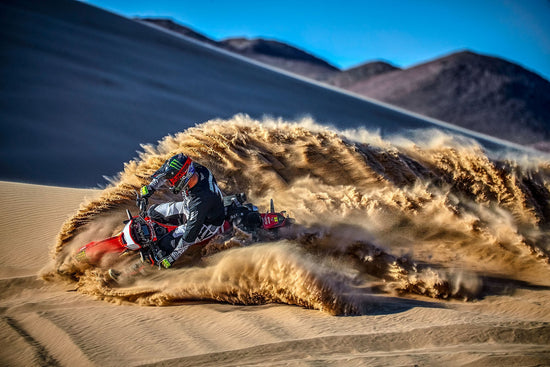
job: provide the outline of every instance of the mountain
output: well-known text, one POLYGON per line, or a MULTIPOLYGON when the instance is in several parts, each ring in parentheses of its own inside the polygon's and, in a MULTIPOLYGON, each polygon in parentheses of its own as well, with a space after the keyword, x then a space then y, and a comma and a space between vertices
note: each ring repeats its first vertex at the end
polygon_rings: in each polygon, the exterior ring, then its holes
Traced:
POLYGON ((188 27, 179 24, 170 19, 166 18, 134 18, 134 20, 151 24, 167 29, 174 32, 199 41, 205 43, 217 46, 219 46, 219 43, 192 29, 188 27))
POLYGON ((458 125, 473 130, 523 144, 533 144, 550 139, 550 83, 538 75, 510 62, 497 58, 464 51, 413 67, 403 70, 397 70, 361 80, 345 87, 351 91, 413 111, 458 125))
POLYGON ((334 75, 328 82, 333 85, 343 88, 347 88, 352 85, 356 84, 357 82, 366 80, 375 76, 383 74, 392 71, 398 70, 400 69, 388 63, 380 61, 373 62, 369 62, 350 69, 344 70, 334 75))
POLYGON ((277 41, 258 39, 232 38, 217 42, 173 22, 160 19, 142 19, 193 38, 270 65, 412 111, 469 129, 518 143, 533 146, 548 151, 550 144, 550 82, 536 74, 518 65, 496 57, 482 55, 469 51, 459 52, 405 69, 400 69, 386 62, 369 62, 347 70, 341 70, 323 60, 296 48, 277 41))
POLYGON ((339 69, 325 61, 297 48, 278 41, 258 38, 253 39, 241 38, 229 38, 221 42, 221 46, 230 51, 235 52, 250 58, 300 75, 319 80, 326 80, 334 74, 340 72, 339 69))
POLYGON ((195 31, 188 27, 179 24, 170 19, 160 18, 135 18, 136 20, 156 25, 180 34, 208 44, 213 45, 249 58, 299 75, 318 80, 327 80, 335 74, 341 73, 338 68, 319 58, 311 54, 290 45, 277 41, 258 38, 253 39, 243 38, 230 38, 218 42, 195 31))

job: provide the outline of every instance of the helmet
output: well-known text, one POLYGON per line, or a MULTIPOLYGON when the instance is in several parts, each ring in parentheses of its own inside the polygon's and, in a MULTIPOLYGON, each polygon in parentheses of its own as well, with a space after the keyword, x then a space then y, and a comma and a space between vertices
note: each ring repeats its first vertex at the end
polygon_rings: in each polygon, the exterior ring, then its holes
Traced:
POLYGON ((187 189, 190 180, 195 172, 195 168, 192 160, 188 157, 181 153, 180 153, 167 160, 160 169, 156 171, 152 178, 164 178, 168 181, 172 191, 176 194, 187 189))

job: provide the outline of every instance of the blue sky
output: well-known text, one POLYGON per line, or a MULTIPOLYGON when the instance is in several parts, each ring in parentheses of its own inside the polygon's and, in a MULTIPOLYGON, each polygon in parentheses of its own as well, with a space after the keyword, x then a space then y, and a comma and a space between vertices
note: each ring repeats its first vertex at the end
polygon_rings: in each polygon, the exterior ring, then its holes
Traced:
POLYGON ((273 1, 157 0, 153 1, 131 0, 84 0, 86 2, 128 17, 137 16, 168 17, 216 40, 237 36, 260 37, 279 40, 298 47, 326 60, 336 66, 345 69, 368 61, 383 60, 400 67, 407 67, 460 50, 467 49, 480 53, 500 57, 519 64, 550 80, 550 0, 419 0, 411 1, 383 0, 345 1, 321 0, 315 1, 283 0, 273 1))

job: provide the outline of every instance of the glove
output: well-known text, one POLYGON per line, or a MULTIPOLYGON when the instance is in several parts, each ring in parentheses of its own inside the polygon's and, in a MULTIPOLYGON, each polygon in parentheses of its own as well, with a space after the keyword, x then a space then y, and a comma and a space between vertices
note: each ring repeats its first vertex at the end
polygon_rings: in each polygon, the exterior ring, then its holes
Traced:
POLYGON ((163 259, 162 258, 161 265, 165 268, 170 268, 174 261, 172 257, 170 256, 167 257, 163 259))
POLYGON ((152 264, 156 264, 160 263, 161 260, 166 254, 155 245, 152 245, 151 247, 143 249, 140 249, 140 252, 141 262, 146 262, 152 264))
POLYGON ((147 184, 140 189, 140 194, 141 198, 146 199, 148 199, 155 191, 156 190, 151 187, 150 188, 147 184))
POLYGON ((142 255, 142 262, 147 262, 151 264, 155 262, 160 265, 161 265, 165 268, 170 268, 174 261, 172 257, 170 256, 163 258, 159 257, 164 254, 160 249, 159 252, 155 254, 142 255))

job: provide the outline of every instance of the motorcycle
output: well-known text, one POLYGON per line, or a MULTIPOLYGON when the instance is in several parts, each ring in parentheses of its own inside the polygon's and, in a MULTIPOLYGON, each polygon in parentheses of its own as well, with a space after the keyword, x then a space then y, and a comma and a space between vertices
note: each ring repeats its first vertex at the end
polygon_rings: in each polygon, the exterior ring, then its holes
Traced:
MULTIPOLYGON (((103 263, 106 258, 112 259, 122 255, 134 252, 139 252, 142 261, 155 265, 159 265, 159 260, 156 256, 158 249, 157 243, 167 234, 177 228, 181 224, 152 219, 149 215, 147 200, 142 198, 137 193, 136 203, 139 209, 139 214, 134 217, 127 208, 126 213, 128 218, 124 223, 124 227, 120 233, 112 237, 98 241, 93 241, 79 248, 74 256, 77 262, 98 266, 103 263)), ((224 205, 226 216, 222 225, 215 231, 210 233, 192 245, 197 246, 203 246, 219 235, 228 234, 233 231, 235 227, 247 233, 255 233, 260 230, 275 231, 292 223, 292 219, 287 216, 285 211, 277 212, 274 209, 273 199, 271 199, 269 212, 260 213, 257 207, 250 203, 246 203, 246 195, 242 193, 224 197, 224 205)))

